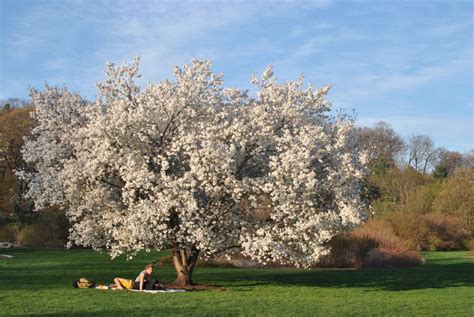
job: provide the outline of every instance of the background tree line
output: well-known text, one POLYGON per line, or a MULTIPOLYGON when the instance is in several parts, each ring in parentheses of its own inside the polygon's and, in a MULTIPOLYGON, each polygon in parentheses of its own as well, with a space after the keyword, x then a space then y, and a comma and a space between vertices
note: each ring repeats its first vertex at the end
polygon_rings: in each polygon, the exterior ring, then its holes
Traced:
POLYGON ((34 109, 27 101, 16 98, 0 101, 0 231, 0 241, 7 241, 26 246, 63 247, 66 243, 68 231, 68 224, 64 212, 58 209, 52 208, 40 213, 33 212, 33 203, 22 195, 26 189, 26 184, 18 179, 15 173, 16 170, 29 168, 22 158, 21 150, 24 143, 23 137, 30 136, 30 132, 35 125, 35 120, 32 114, 34 109))
MULTIPOLYGON (((357 141, 358 150, 366 151, 370 160, 370 174, 366 179, 365 195, 371 214, 369 222, 354 232, 346 239, 335 239, 333 248, 342 250, 350 244, 348 240, 362 239, 363 243, 357 246, 364 256, 374 247, 393 254, 423 250, 442 250, 467 249, 472 243, 474 228, 474 150, 464 153, 437 147, 428 135, 413 135, 404 140, 387 122, 379 122, 371 127, 361 127, 354 129, 353 134, 357 141)), ((66 243, 68 228, 67 220, 59 209, 52 208, 41 213, 34 213, 31 202, 21 197, 26 185, 16 177, 15 170, 29 168, 22 159, 21 150, 24 137, 29 135, 36 119, 31 115, 33 109, 27 102, 19 99, 10 99, 0 102, 0 241, 11 241, 22 245, 33 246, 63 247, 66 243)), ((327 262, 344 262, 346 259, 336 259, 334 251, 333 258, 327 262)))
POLYGON ((387 245, 395 251, 456 250, 472 248, 472 241, 474 230, 473 218, 474 214, 474 151, 461 153, 437 147, 428 135, 413 135, 404 140, 386 122, 380 122, 371 127, 362 127, 354 131, 354 135, 359 141, 360 149, 368 152, 370 157, 369 167, 371 171, 366 184, 366 195, 372 218, 362 227, 355 231, 374 238, 381 245, 387 245))

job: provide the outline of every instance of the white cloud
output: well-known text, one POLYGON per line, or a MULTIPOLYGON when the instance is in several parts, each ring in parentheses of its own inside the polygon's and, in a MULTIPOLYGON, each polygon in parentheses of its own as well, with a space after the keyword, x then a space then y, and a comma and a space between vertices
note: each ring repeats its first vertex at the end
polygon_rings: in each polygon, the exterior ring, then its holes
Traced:
MULTIPOLYGON (((218 62, 217 68, 226 67, 234 70, 226 74, 226 80, 232 75, 232 83, 241 86, 248 82, 250 72, 262 69, 269 63, 273 63, 276 73, 284 80, 294 78, 302 73, 317 86, 333 83, 334 87, 330 97, 336 107, 357 108, 363 122, 388 120, 402 133, 423 132, 454 143, 473 134, 473 122, 467 118, 448 119, 454 116, 446 110, 446 119, 434 116, 420 115, 429 106, 407 100, 403 96, 429 85, 440 88, 442 83, 452 87, 468 76, 473 80, 473 53, 471 44, 456 36, 460 34, 472 35, 472 21, 443 19, 441 24, 436 15, 430 16, 399 8, 395 5, 364 3, 346 10, 347 5, 343 3, 330 14, 325 14, 333 1, 234 1, 230 2, 198 1, 171 2, 165 1, 56 1, 46 7, 43 3, 33 3, 28 13, 16 17, 16 26, 2 43, 2 49, 13 61, 34 59, 35 76, 54 84, 66 84, 91 98, 95 92, 94 83, 103 79, 105 61, 120 63, 141 54, 141 68, 143 81, 155 81, 171 76, 171 65, 187 63, 194 57, 209 58, 218 62), (217 33, 224 43, 228 37, 239 39, 238 43, 225 43, 231 48, 222 49, 217 33), (314 19, 299 20, 310 9, 317 13, 314 19), (437 127, 454 127, 442 134, 437 127), (278 28, 280 22, 289 29, 278 28), (374 24, 369 18, 380 21, 374 24)), ((3 79, 0 96, 5 97, 15 86, 27 85, 19 72, 18 77, 3 79)))

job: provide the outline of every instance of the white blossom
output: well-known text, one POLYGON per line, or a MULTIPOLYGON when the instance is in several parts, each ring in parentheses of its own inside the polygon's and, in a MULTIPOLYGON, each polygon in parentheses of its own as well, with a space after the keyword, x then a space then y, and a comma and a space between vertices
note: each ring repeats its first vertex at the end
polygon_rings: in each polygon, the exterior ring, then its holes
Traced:
POLYGON ((223 76, 212 74, 209 61, 195 60, 189 65, 174 70, 175 80, 151 84, 142 90, 135 82, 138 75, 138 59, 128 66, 107 65, 107 80, 98 85, 99 92, 96 102, 87 103, 80 96, 61 89, 46 87, 43 92, 31 91, 38 125, 23 149, 24 159, 35 167, 35 173, 18 172, 29 184, 28 196, 35 201, 38 210, 50 204, 64 206, 71 223, 70 238, 72 243, 110 251, 113 256, 125 253, 133 255, 136 251, 194 245, 203 255, 210 255, 235 246, 240 246, 243 253, 261 262, 279 261, 305 267, 311 265, 327 252, 326 243, 336 234, 356 226, 365 218, 365 209, 360 197, 360 188, 364 173, 364 154, 354 152, 349 135, 354 123, 344 117, 331 119, 328 113, 332 105, 325 99, 330 87, 302 89, 303 79, 280 84, 276 80, 271 67, 267 68, 260 79, 251 79, 256 88, 256 97, 235 88, 223 89, 223 76))

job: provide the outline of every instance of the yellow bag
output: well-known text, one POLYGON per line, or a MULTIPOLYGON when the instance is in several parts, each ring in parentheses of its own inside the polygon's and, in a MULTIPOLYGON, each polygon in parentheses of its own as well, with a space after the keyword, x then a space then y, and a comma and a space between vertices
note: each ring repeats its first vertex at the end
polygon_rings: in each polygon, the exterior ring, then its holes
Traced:
POLYGON ((90 280, 86 278, 81 277, 80 279, 73 282, 73 287, 78 288, 93 288, 96 283, 92 280, 90 280))

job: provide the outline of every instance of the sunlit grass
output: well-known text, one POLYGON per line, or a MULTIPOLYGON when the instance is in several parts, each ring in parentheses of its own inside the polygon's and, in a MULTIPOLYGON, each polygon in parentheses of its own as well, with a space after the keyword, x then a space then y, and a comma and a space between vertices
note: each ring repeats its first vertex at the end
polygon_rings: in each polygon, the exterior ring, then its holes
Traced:
MULTIPOLYGON (((400 269, 355 270, 345 269, 338 270, 324 269, 310 271, 290 269, 275 269, 197 268, 194 278, 197 283, 223 286, 227 291, 215 290, 160 294, 147 294, 124 291, 101 291, 93 289, 72 289, 71 284, 74 279, 84 276, 105 283, 111 283, 114 276, 134 278, 144 265, 167 253, 141 254, 132 261, 122 259, 110 260, 108 256, 88 250, 54 250, 8 249, 0 253, 13 255, 14 259, 0 259, 0 316, 36 315, 53 316, 111 315, 158 316, 179 315, 198 316, 245 315, 270 316, 474 316, 474 259, 468 256, 468 252, 438 252, 424 253, 427 263, 419 267, 400 269)), ((174 268, 168 266, 157 268, 154 273, 161 281, 170 282, 174 279, 174 268)))

